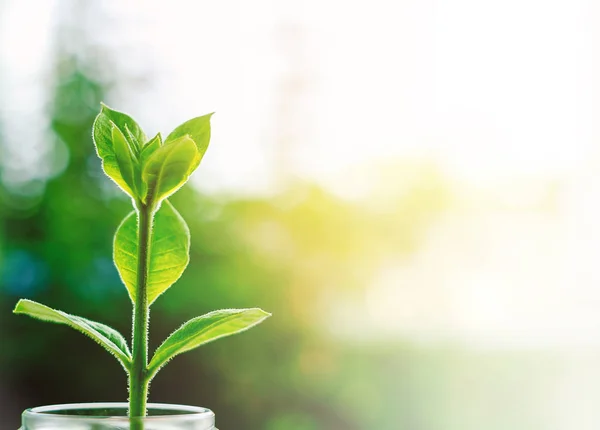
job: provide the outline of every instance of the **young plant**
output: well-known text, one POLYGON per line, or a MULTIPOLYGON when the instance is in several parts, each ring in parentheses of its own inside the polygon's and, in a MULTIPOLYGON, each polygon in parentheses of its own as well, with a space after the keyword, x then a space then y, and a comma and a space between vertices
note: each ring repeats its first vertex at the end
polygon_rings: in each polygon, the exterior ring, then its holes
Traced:
POLYGON ((150 382, 167 362, 175 356, 217 339, 244 331, 271 316, 259 308, 218 310, 188 321, 166 339, 148 360, 149 311, 153 302, 179 278, 189 262, 190 234, 186 223, 167 198, 185 184, 202 159, 210 140, 210 114, 191 119, 173 130, 163 142, 160 133, 149 140, 138 124, 129 116, 103 105, 93 125, 93 139, 105 173, 132 199, 134 210, 121 222, 114 237, 113 260, 133 304, 133 325, 131 351, 124 336, 109 326, 60 311, 32 301, 21 299, 13 312, 27 315, 41 320, 67 325, 89 336, 116 357, 127 373, 129 384, 129 416, 134 417, 145 417, 150 382))

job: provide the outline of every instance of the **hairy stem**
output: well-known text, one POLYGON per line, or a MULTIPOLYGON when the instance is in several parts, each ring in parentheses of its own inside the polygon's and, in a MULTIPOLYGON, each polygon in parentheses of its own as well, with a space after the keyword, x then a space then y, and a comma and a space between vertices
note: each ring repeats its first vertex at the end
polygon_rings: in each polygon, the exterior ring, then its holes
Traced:
POLYGON ((146 417, 146 406, 148 395, 149 380, 146 374, 148 350, 149 312, 147 293, 148 270, 152 229, 152 208, 148 205, 140 204, 138 208, 138 239, 139 243, 138 252, 137 282, 133 321, 132 365, 129 377, 129 417, 146 417))

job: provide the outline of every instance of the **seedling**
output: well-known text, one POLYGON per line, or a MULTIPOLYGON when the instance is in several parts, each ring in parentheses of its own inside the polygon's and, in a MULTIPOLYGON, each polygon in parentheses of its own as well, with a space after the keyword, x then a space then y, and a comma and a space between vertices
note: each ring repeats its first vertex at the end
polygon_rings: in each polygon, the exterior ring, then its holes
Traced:
POLYGON ((180 278, 189 261, 190 233, 184 220, 167 198, 185 184, 202 159, 210 140, 210 114, 191 119, 173 130, 163 142, 160 133, 149 140, 138 124, 129 116, 103 105, 93 125, 93 139, 105 173, 132 199, 134 209, 120 224, 114 237, 113 260, 133 304, 133 322, 131 351, 125 338, 117 331, 106 325, 60 311, 30 300, 21 299, 13 312, 42 320, 69 326, 87 335, 102 346, 117 359, 128 374, 129 390, 129 417, 145 417, 150 382, 167 362, 175 356, 220 338, 244 331, 268 318, 270 314, 258 308, 218 310, 189 320, 167 338, 148 361, 149 310, 153 302, 180 278))

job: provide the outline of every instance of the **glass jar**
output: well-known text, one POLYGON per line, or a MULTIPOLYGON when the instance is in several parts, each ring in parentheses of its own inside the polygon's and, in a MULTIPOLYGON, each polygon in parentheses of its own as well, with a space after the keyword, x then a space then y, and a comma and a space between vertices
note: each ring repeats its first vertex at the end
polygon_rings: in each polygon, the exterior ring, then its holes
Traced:
POLYGON ((131 430, 135 429, 152 430, 218 430, 214 427, 215 419, 214 413, 208 409, 190 406, 166 404, 155 404, 151 403, 147 405, 148 416, 143 418, 127 418, 128 403, 88 403, 86 404, 69 404, 37 407, 25 410, 22 416, 22 426, 20 430, 131 430))

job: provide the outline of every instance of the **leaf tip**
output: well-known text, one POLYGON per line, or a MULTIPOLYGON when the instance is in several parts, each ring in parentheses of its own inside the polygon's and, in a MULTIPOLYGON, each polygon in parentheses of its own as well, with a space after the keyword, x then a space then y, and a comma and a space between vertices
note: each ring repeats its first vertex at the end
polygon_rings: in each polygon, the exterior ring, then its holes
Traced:
POLYGON ((26 305, 26 304, 31 302, 30 300, 24 299, 20 299, 17 303, 13 311, 14 314, 20 314, 24 312, 24 308, 26 305))
POLYGON ((264 309, 258 308, 254 308, 250 310, 258 317, 257 319, 258 323, 259 323, 267 319, 272 316, 272 313, 262 310, 264 309))
POLYGON ((258 310, 265 316, 265 318, 271 317, 272 315, 272 313, 265 311, 259 308, 258 310))

